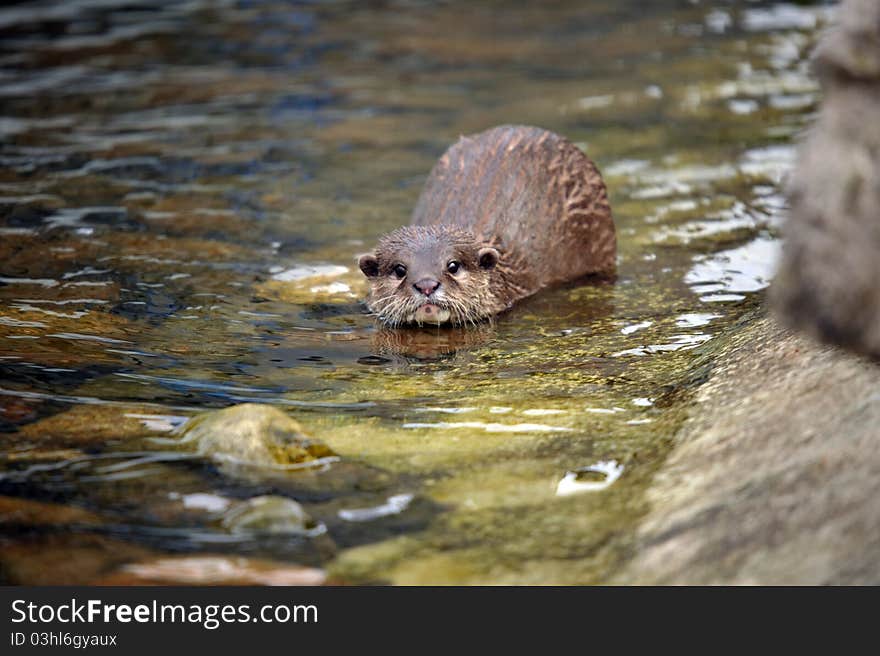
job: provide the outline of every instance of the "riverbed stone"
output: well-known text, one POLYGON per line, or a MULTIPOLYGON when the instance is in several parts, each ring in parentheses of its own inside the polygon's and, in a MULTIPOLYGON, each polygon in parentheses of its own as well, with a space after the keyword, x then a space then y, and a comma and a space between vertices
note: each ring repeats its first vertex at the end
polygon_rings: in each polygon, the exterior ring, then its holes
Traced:
POLYGON ((123 565, 115 572, 93 583, 97 585, 265 585, 304 586, 321 585, 327 581, 326 573, 320 569, 264 559, 214 554, 201 554, 181 556, 166 556, 123 565))
POLYGON ((717 339, 722 347, 711 355, 712 370, 708 381, 698 389, 692 412, 675 438, 675 447, 647 493, 651 509, 639 529, 632 561, 615 582, 649 584, 880 584, 880 503, 880 366, 830 347, 819 346, 779 326, 774 320, 764 317, 717 339))
POLYGON ((266 280, 254 285, 254 294, 266 299, 297 305, 324 304, 349 304, 356 303, 366 296, 367 288, 364 277, 355 266, 345 266, 337 264, 313 264, 295 266, 274 274, 266 280))
POLYGON ((74 533, 54 533, 17 538, 0 531, 0 585, 85 585, 113 571, 124 563, 143 560, 156 556, 151 550, 131 543, 99 535, 74 533))
POLYGON ((43 447, 50 445, 55 447, 66 446, 103 445, 141 436, 160 434, 167 431, 158 431, 150 427, 149 418, 156 417, 156 422, 160 421, 162 411, 150 406, 126 406, 91 404, 74 405, 69 409, 21 427, 10 439, 19 444, 26 442, 43 447))
POLYGON ((246 403, 219 410, 205 413, 194 418, 182 427, 183 443, 194 442, 199 454, 227 463, 262 466, 278 466, 303 465, 318 459, 335 456, 334 452, 325 444, 307 435, 298 422, 276 407, 260 404, 246 403))
MULTIPOLYGON (((0 316, 0 356, 10 359, 11 364, 21 363, 35 368, 37 374, 42 368, 85 369, 103 366, 117 366, 123 356, 113 350, 124 349, 132 343, 132 338, 143 330, 132 321, 103 309, 84 304, 67 306, 62 310, 37 307, 44 301, 65 300, 62 294, 49 288, 48 292, 31 290, 31 296, 40 296, 33 304, 25 300, 10 306, 3 306, 0 316)), ((118 283, 110 283, 106 288, 97 286, 95 295, 118 296, 118 283)), ((0 292, 0 304, 4 300, 0 292)), ((95 302, 105 300, 97 297, 95 302)), ((109 307, 109 302, 101 308, 109 307)))
POLYGON ((102 519, 97 515, 84 509, 75 506, 50 503, 9 496, 0 496, 0 526, 43 526, 76 524, 81 525, 94 525, 102 523, 102 519))
POLYGON ((266 495, 249 499, 236 505, 224 514, 221 523, 228 530, 234 533, 243 533, 284 534, 305 535, 317 525, 299 503, 289 498, 271 495, 266 495))

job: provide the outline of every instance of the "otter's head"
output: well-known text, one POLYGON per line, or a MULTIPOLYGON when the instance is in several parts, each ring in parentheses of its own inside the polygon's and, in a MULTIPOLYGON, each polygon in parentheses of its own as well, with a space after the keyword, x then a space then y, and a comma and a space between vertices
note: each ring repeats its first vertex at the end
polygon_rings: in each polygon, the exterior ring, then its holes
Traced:
POLYGON ((449 226, 408 226, 396 230, 381 239, 375 252, 359 257, 359 267, 371 283, 371 292, 367 302, 371 311, 386 325, 393 327, 409 324, 473 324, 500 311, 493 289, 497 284, 499 251, 481 241, 468 231, 449 226))

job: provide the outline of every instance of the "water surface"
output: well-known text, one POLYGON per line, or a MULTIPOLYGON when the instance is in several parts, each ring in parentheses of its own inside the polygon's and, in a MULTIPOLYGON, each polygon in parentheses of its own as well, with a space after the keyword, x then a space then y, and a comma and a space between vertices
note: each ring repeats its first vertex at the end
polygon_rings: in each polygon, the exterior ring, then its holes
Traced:
POLYGON ((758 303, 773 271, 785 203, 780 188, 794 157, 793 141, 816 109, 817 88, 805 61, 818 29, 831 18, 825 4, 651 2, 452 3, 94 2, 16 4, 0 11, 0 491, 7 511, 0 546, 0 578, 9 583, 95 582, 167 554, 233 554, 324 568, 336 581, 410 583, 593 583, 607 581, 628 558, 631 533, 646 509, 642 495, 689 406, 690 390, 713 342, 758 303), (383 233, 405 223, 434 160, 459 136, 504 123, 536 124, 568 136, 595 160, 607 180, 619 236, 619 276, 614 284, 576 284, 539 294, 480 330, 379 331, 361 303, 365 289, 354 260, 383 233), (196 413, 246 401, 283 408, 343 458, 326 471, 238 476, 178 444, 174 431, 196 413), (221 518, 231 505, 265 494, 296 499, 321 529, 293 537, 230 530, 221 518), (32 514, 20 510, 25 501, 47 504, 32 514))

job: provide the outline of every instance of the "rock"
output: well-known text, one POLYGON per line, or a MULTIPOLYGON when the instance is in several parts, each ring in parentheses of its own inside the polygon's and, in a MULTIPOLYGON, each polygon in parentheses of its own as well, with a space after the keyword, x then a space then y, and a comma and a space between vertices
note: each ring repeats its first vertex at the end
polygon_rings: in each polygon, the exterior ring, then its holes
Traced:
POLYGON ((267 280, 255 285, 254 292, 259 296, 276 301, 298 305, 307 305, 317 303, 331 303, 352 304, 366 296, 367 287, 357 268, 331 264, 302 264, 275 273, 267 280))
POLYGON ((298 586, 322 585, 326 580, 326 573, 320 569, 259 559, 233 556, 204 554, 192 556, 175 556, 163 557, 125 565, 112 574, 96 581, 95 585, 269 585, 298 586))
POLYGON ((33 421, 38 418, 41 404, 45 403, 43 399, 25 399, 8 396, 0 400, 0 432, 9 432, 18 425, 26 424, 33 421))
POLYGON ((261 496, 250 499, 235 506, 223 515, 222 524, 226 529, 234 533, 290 534, 305 535, 318 526, 298 502, 288 498, 279 496, 261 496))
POLYGON ((160 225, 169 233, 176 237, 203 238, 211 234, 223 233, 242 241, 253 230, 253 225, 247 218, 232 210, 223 198, 204 195, 192 195, 179 190, 167 189, 160 195, 141 192, 130 193, 123 200, 123 204, 133 213, 145 213, 146 221, 153 225, 160 225))
MULTIPOLYGON (((30 295, 40 297, 35 304, 23 302, 14 307, 3 307, 3 316, 0 322, 0 340, 16 339, 15 361, 35 365, 49 365, 54 368, 74 368, 85 369, 118 365, 121 355, 108 350, 108 343, 122 349, 134 342, 130 338, 143 330, 136 324, 123 317, 108 312, 104 307, 88 307, 84 304, 67 307, 62 311, 36 306, 41 302, 54 300, 53 288, 47 291, 31 289, 30 295)), ((94 289, 112 293, 100 287, 94 289)), ((13 289, 23 286, 10 284, 13 289)), ((99 295, 92 292, 90 287, 90 295, 99 295)), ((4 300, 0 293, 0 303, 4 300)))
POLYGON ((145 406, 135 406, 125 407, 109 405, 82 404, 72 406, 69 410, 55 414, 36 422, 20 427, 15 435, 16 441, 25 441, 41 445, 65 446, 102 445, 110 441, 164 433, 173 426, 157 426, 164 416, 155 407, 145 406))
POLYGON ((0 526, 11 525, 37 526, 78 524, 83 525, 94 525, 102 523, 102 519, 93 513, 74 506, 60 505, 30 500, 16 497, 0 496, 0 526))
POLYGON ((880 396, 880 368, 864 360, 828 347, 819 347, 764 318, 719 337, 720 351, 709 353, 713 369, 709 380, 698 390, 692 412, 677 435, 673 451, 661 467, 647 493, 651 509, 640 528, 632 552, 637 555, 614 582, 630 584, 880 584, 880 503, 880 396))
POLYGON ((786 239, 780 269, 772 288, 773 300, 786 322, 819 338, 876 357, 880 356, 880 165, 880 53, 880 4, 873 0, 847 0, 840 6, 840 26, 826 35, 816 50, 814 64, 825 94, 819 118, 800 149, 798 162, 789 185, 791 211, 785 232, 786 239))
POLYGON ((0 532, 0 584, 11 585, 85 585, 113 571, 122 564, 156 556, 150 550, 125 542, 97 535, 76 533, 29 536, 24 538, 15 538, 0 532))
POLYGON ((260 466, 286 466, 305 465, 320 459, 335 456, 334 452, 326 445, 305 435, 300 425, 278 408, 262 404, 246 403, 196 416, 181 428, 184 443, 195 442, 199 454, 227 463, 260 466))
POLYGON ((0 438, 0 452, 6 451, 0 457, 0 464, 5 465, 10 463, 25 462, 31 463, 38 462, 56 462, 64 460, 72 460, 82 458, 87 455, 84 450, 72 448, 53 449, 50 444, 48 448, 34 447, 12 451, 13 441, 8 438, 0 438))
MULTIPOLYGON (((212 239, 203 239, 180 237, 169 239, 156 239, 154 235, 142 232, 114 232, 103 236, 114 253, 134 253, 159 259, 190 261, 229 261, 254 256, 246 246, 212 239)), ((120 270, 130 269, 138 273, 141 265, 126 264, 126 260, 115 260, 114 265, 120 270)), ((177 264, 172 264, 171 268, 176 270, 177 264)))

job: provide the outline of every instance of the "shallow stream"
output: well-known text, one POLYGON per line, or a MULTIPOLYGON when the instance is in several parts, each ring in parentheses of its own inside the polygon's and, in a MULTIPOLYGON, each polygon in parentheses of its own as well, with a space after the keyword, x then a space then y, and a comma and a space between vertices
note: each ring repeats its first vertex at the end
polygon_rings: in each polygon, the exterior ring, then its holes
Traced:
POLYGON ((631 534, 646 510, 644 492, 687 410, 704 349, 758 304, 773 272, 785 203, 780 186, 794 159, 794 140, 816 110, 817 88, 805 62, 818 31, 832 17, 826 4, 612 1, 531 3, 309 2, 148 2, 72 0, 5 6, 0 16, 0 583, 124 582, 143 564, 163 562, 163 581, 190 581, 199 562, 167 556, 228 555, 320 568, 338 583, 602 583, 630 557, 631 534), (379 331, 361 303, 366 289, 354 260, 382 234, 406 222, 433 161, 458 137, 501 123, 534 124, 559 132, 585 148, 606 178, 618 231, 620 275, 614 284, 577 284, 541 293, 478 330, 379 331), (185 448, 175 432, 195 414, 247 401, 281 407, 342 457, 321 471, 235 472, 185 448), (228 507, 261 494, 296 499, 316 522, 300 535, 229 529, 228 507))

